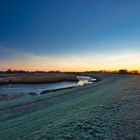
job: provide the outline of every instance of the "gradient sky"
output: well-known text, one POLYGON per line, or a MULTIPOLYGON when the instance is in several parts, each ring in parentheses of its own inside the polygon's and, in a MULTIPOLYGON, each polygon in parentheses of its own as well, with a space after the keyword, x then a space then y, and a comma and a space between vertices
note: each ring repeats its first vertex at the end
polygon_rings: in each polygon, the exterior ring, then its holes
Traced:
POLYGON ((126 68, 131 70, 136 69, 140 70, 140 0, 64 0, 0 0, 0 70, 5 70, 9 68, 15 69, 32 70, 44 70, 46 71, 50 70, 73 71, 98 70, 110 70, 126 68))

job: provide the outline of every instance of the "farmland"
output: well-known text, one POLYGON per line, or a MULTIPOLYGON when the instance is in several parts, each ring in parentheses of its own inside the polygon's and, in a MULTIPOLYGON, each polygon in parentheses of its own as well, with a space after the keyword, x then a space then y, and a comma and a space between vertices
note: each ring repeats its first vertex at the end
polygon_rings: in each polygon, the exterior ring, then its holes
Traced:
POLYGON ((80 87, 58 91, 38 96, 29 97, 22 99, 8 101, 0 104, 0 139, 3 140, 41 140, 45 139, 52 140, 66 140, 70 139, 75 140, 88 140, 86 139, 95 140, 116 140, 120 139, 124 140, 127 139, 131 140, 133 139, 140 140, 140 109, 139 111, 140 103, 140 88, 139 90, 140 76, 138 75, 130 75, 108 74, 104 74, 96 73, 98 74, 87 73, 86 75, 98 77, 104 79, 96 83, 80 87))

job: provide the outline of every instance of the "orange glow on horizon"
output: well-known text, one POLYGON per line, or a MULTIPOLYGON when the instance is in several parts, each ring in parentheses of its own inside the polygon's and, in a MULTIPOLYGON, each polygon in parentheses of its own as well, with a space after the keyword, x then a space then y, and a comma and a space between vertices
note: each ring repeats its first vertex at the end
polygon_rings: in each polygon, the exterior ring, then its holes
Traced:
POLYGON ((17 70, 32 71, 45 71, 45 72, 49 71, 53 71, 68 72, 78 72, 93 71, 102 71, 100 70, 107 71, 117 71, 121 69, 125 69, 129 71, 133 71, 135 70, 139 72, 140 72, 140 68, 134 68, 118 67, 113 67, 103 68, 105 67, 100 68, 96 67, 88 68, 84 68, 76 67, 75 69, 73 68, 69 69, 71 68, 66 68, 62 67, 64 68, 61 67, 56 69, 53 69, 49 68, 49 69, 46 67, 42 68, 44 67, 37 67, 27 66, 25 67, 6 67, 2 69, 0 67, 0 71, 5 71, 9 69, 13 70, 17 70))
POLYGON ((121 69, 126 69, 129 71, 136 70, 140 72, 140 66, 139 62, 140 58, 140 53, 125 53, 127 54, 111 55, 103 55, 103 54, 99 56, 97 55, 87 54, 78 56, 66 56, 56 57, 38 56, 30 54, 31 55, 26 55, 26 57, 17 59, 1 61, 1 65, 0 69, 1 71, 9 69, 16 70, 35 71, 58 71, 75 72, 80 71, 78 72, 91 71, 98 71, 100 70, 113 71, 121 69))

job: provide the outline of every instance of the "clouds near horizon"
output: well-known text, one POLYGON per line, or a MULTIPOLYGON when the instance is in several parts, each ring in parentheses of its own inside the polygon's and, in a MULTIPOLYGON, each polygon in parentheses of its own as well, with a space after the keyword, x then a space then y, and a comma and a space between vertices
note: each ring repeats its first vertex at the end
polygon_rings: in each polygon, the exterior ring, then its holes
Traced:
POLYGON ((4 70, 8 68, 16 69, 37 70, 48 70, 81 71, 88 70, 111 69, 118 69, 122 68, 133 69, 140 69, 139 63, 140 57, 139 53, 140 51, 140 4, 140 0, 119 0, 115 1, 107 0, 109 1, 100 0, 83 0, 79 1, 73 0, 68 1, 64 0, 41 1, 35 0, 2 0, 0 3, 0 13, 1 11, 0 20, 0 69, 4 70))

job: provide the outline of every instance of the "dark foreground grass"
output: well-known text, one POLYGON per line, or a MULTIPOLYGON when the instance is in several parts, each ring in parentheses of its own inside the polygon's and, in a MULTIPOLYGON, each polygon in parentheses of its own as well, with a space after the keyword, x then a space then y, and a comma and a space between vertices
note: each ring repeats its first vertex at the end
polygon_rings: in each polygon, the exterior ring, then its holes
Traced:
MULTIPOLYGON (((28 113, 25 111, 14 114, 14 117, 9 119, 4 120, 0 116, 0 139, 3 140, 54 140, 102 140, 140 140, 140 109, 139 111, 140 104, 140 97, 139 93, 138 84, 140 82, 139 77, 135 76, 118 76, 114 82, 105 85, 99 86, 96 90, 93 88, 81 91, 87 93, 82 96, 61 102, 62 103, 55 104, 49 107, 44 106, 39 108, 34 111, 28 111, 28 113)), ((31 99, 23 99, 26 101, 17 101, 7 104, 6 105, 2 104, 1 109, 6 109, 15 104, 18 105, 29 102, 33 100, 37 100, 37 98, 31 99)), ((51 95, 43 95, 38 98, 46 98, 51 95)), ((76 90, 75 88, 71 90, 76 90)))

